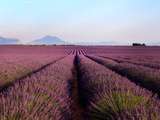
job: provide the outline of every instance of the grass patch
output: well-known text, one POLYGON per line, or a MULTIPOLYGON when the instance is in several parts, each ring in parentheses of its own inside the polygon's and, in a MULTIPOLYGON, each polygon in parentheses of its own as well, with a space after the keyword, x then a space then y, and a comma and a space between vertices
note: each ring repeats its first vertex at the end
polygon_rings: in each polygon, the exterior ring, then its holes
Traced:
POLYGON ((104 96, 101 100, 100 99, 97 103, 93 103, 91 108, 90 109, 89 116, 90 116, 92 120, 109 120, 123 118, 123 115, 126 113, 131 115, 134 116, 132 113, 133 111, 137 109, 140 105, 145 107, 147 110, 147 107, 149 107, 148 99, 144 98, 143 96, 139 96, 133 95, 133 94, 129 92, 125 93, 117 92, 113 92, 109 95, 104 96))

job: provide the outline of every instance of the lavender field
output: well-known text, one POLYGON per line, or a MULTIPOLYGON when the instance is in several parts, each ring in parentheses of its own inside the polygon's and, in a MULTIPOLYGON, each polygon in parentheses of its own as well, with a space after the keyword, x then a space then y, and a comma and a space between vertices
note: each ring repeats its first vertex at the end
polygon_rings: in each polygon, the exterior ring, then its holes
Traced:
POLYGON ((119 47, 109 46, 50 46, 41 45, 37 46, 29 45, 31 46, 15 45, 2 45, 0 48, 0 120, 160 120, 160 47, 146 47, 142 46, 132 47, 123 46, 119 47))

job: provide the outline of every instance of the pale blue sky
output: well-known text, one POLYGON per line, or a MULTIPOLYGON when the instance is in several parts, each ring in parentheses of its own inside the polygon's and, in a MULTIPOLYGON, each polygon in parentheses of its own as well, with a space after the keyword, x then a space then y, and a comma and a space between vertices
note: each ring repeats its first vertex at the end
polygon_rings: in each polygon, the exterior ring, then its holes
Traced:
POLYGON ((130 42, 137 41, 151 43, 155 43, 160 42, 160 0, 0 0, 0 36, 18 38, 25 42, 33 40, 41 37, 45 35, 50 35, 57 36, 67 41, 76 42, 81 42, 86 41, 90 42, 92 41, 96 42, 99 41, 112 43, 127 44, 130 42))

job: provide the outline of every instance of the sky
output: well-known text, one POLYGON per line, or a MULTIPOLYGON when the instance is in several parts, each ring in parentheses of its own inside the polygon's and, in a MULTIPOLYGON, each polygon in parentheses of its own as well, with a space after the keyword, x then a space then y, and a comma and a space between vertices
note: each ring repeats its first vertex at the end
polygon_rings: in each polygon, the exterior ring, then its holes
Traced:
POLYGON ((101 42, 111 44, 129 44, 133 42, 143 42, 151 44, 155 44, 160 43, 160 0, 0 0, 0 36, 20 39, 22 43, 28 42, 42 37, 48 35, 56 36, 68 42, 101 42))

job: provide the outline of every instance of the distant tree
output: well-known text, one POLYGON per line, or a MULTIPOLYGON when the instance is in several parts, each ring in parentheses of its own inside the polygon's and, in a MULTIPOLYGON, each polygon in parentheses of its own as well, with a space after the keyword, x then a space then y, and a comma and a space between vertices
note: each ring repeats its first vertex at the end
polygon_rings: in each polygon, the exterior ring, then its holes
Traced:
POLYGON ((142 46, 146 46, 145 42, 144 44, 143 42, 142 46))
POLYGON ((144 43, 140 44, 142 43, 133 43, 132 46, 146 46, 146 44, 144 43))

